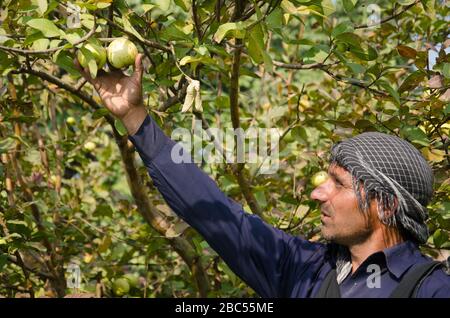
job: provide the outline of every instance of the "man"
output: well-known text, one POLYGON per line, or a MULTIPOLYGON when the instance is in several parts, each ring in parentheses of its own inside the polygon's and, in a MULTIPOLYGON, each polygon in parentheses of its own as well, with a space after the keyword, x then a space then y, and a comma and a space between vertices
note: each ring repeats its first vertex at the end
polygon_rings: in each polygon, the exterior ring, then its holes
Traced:
POLYGON ((220 191, 215 183, 193 163, 175 164, 171 158, 171 150, 175 143, 164 134, 146 111, 142 98, 142 55, 138 54, 135 63, 135 72, 129 77, 118 71, 100 73, 96 79, 92 79, 87 71, 78 67, 87 80, 95 87, 107 108, 122 121, 129 133, 129 138, 135 146, 156 186, 174 212, 198 231, 237 275, 263 297, 450 297, 450 280, 439 263, 433 263, 420 253, 417 244, 426 242, 428 234, 425 221, 427 215, 425 206, 431 198, 433 177, 430 167, 414 147, 399 138, 379 133, 365 133, 337 144, 333 148, 328 180, 313 191, 311 197, 321 203, 323 235, 330 243, 326 244, 310 242, 300 237, 292 236, 265 223, 257 216, 244 213, 240 205, 229 199, 220 191))

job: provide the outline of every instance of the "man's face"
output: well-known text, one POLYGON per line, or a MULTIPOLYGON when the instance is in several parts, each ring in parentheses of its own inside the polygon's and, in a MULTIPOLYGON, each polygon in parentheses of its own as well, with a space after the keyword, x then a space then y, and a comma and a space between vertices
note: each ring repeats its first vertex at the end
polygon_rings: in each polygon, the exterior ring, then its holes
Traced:
POLYGON ((365 213, 361 211, 358 206, 356 194, 352 186, 352 178, 350 173, 342 167, 335 165, 331 165, 328 171, 329 178, 311 193, 311 198, 320 202, 322 229, 322 234, 325 239, 343 245, 352 245, 366 240, 372 232, 373 224, 371 217, 372 213, 365 213))

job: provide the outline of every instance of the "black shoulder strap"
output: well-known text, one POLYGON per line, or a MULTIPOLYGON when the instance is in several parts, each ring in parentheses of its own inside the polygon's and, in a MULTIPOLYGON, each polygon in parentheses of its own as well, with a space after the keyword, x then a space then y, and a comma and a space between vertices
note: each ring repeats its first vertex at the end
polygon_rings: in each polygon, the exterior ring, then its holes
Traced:
POLYGON ((341 298, 341 296, 338 283, 337 282, 337 274, 335 269, 331 269, 333 270, 329 271, 323 282, 320 287, 319 291, 318 292, 314 297, 315 298, 341 298))
POLYGON ((417 292, 423 280, 437 268, 444 264, 440 262, 436 261, 424 263, 414 265, 405 275, 391 295, 390 298, 413 298, 417 296, 417 292))

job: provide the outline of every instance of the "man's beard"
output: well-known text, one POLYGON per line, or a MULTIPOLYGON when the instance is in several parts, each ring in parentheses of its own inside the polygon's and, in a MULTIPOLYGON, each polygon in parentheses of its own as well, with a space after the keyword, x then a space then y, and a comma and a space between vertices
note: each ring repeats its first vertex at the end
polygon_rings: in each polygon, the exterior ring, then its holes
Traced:
POLYGON ((324 239, 329 242, 334 243, 341 245, 348 246, 358 244, 363 242, 367 240, 370 235, 371 231, 369 228, 365 228, 353 233, 349 234, 344 234, 333 231, 327 231, 327 229, 324 229, 324 225, 322 225, 321 233, 323 238, 324 239))

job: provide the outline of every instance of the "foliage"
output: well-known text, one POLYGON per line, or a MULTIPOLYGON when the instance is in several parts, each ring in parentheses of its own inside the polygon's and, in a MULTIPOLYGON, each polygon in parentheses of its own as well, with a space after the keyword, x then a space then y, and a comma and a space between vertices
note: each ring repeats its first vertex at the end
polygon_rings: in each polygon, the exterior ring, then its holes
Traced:
MULTIPOLYGON (((63 296, 74 292, 91 293, 104 296, 124 296, 113 289, 115 282, 125 277, 130 283, 129 297, 215 296, 240 297, 254 296, 254 292, 239 280, 200 236, 175 216, 165 204, 127 140, 125 128, 103 108, 92 86, 84 83, 72 62, 77 50, 87 42, 106 46, 112 37, 128 36, 145 55, 144 93, 146 106, 168 134, 176 127, 191 128, 191 113, 181 113, 189 77, 200 80, 203 110, 192 113, 213 127, 276 127, 280 133, 280 169, 273 175, 258 174, 259 164, 202 164, 227 195, 242 203, 247 211, 259 214, 268 222, 293 234, 317 240, 320 220, 317 204, 308 198, 312 190, 311 176, 326 168, 327 154, 332 143, 363 131, 380 131, 398 135, 412 142, 432 165, 435 175, 435 196, 429 207, 430 238, 423 251, 435 257, 443 256, 450 247, 450 189, 449 168, 450 103, 449 5, 440 0, 421 0, 377 1, 382 24, 369 26, 374 8, 368 1, 296 0, 213 0, 91 0, 87 1, 49 0, 7 0, 1 2, 0 21, 0 154, 0 294, 7 296, 63 296), (67 266, 78 263, 82 274, 81 290, 75 291, 66 286, 67 266), (78 5, 80 21, 78 25, 74 6, 78 5)), ((86 54, 91 72, 98 72, 94 58, 86 54)))

